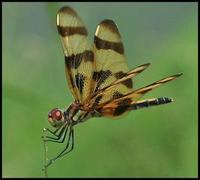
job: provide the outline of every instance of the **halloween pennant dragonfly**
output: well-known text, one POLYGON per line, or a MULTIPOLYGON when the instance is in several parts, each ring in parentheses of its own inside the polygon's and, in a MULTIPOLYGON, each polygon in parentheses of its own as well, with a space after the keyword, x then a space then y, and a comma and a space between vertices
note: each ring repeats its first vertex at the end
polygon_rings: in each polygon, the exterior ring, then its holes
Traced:
POLYGON ((155 98, 142 100, 138 100, 148 92, 161 85, 177 78, 182 74, 178 74, 164 78, 144 87, 138 89, 134 89, 132 79, 134 77, 146 69, 151 63, 147 63, 139 66, 129 71, 125 58, 123 45, 119 31, 116 25, 113 21, 108 19, 104 20, 98 24, 94 37, 94 42, 92 46, 87 39, 88 32, 81 19, 78 15, 72 8, 65 6, 60 9, 57 14, 57 28, 61 41, 65 59, 65 69, 66 77, 72 96, 73 94, 74 102, 65 110, 54 108, 48 115, 48 120, 55 129, 54 131, 47 129, 51 136, 46 136, 46 141, 50 141, 59 143, 63 143, 67 136, 65 148, 55 158, 51 159, 46 166, 50 165, 57 159, 72 151, 74 146, 74 126, 79 123, 87 120, 92 117, 117 117, 129 111, 154 106, 170 103, 173 99, 166 97, 155 98))

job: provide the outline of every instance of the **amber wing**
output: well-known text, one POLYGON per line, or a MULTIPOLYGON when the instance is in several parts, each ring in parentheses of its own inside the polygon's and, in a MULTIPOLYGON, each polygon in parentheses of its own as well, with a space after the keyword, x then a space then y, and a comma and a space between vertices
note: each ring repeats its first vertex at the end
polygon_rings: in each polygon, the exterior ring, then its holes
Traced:
POLYGON ((124 113, 129 110, 133 110, 145 107, 164 104, 169 103, 173 101, 173 99, 165 97, 142 100, 139 100, 141 97, 150 91, 168 82, 173 80, 182 75, 182 73, 164 78, 151 84, 133 91, 121 97, 114 100, 111 100, 104 103, 100 104, 96 108, 98 112, 105 116, 113 117, 122 115, 124 113))
POLYGON ((94 56, 93 49, 87 38, 88 34, 87 30, 84 25, 81 19, 73 9, 67 6, 60 9, 57 14, 57 28, 60 36, 65 57, 65 69, 67 81, 71 91, 74 98, 77 102, 83 102, 86 97, 88 96, 92 77, 95 66, 94 61, 94 56))
MULTIPOLYGON (((125 56, 124 48, 120 34, 116 24, 111 20, 106 19, 101 22, 97 27, 94 38, 94 54, 96 69, 93 74, 93 85, 91 91, 91 95, 89 98, 90 106, 95 108, 96 106, 105 102, 111 100, 118 98, 132 91, 133 85, 131 78, 131 74, 134 72, 128 72, 128 68, 125 56), (123 81, 119 81, 123 78, 123 81)), ((141 71, 145 69, 144 67, 140 67, 141 71)), ((136 70, 134 74, 137 74, 136 70)))

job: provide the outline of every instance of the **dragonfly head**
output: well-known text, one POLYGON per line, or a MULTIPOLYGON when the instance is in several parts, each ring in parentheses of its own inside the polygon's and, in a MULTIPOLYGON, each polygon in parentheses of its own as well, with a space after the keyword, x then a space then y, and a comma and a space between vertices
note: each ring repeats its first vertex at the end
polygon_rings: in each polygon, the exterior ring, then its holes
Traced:
POLYGON ((65 121, 64 112, 63 110, 56 108, 55 108, 51 110, 48 115, 48 120, 51 125, 56 128, 57 128, 63 125, 65 121))

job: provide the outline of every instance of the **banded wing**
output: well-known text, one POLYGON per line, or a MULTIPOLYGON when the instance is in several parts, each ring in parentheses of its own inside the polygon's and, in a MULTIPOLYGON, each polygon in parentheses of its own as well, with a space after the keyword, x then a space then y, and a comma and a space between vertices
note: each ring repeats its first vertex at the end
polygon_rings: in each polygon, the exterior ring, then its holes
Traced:
POLYGON ((73 96, 76 101, 83 102, 85 98, 89 95, 90 86, 92 77, 93 69, 95 68, 94 59, 94 55, 92 47, 89 42, 87 38, 88 33, 81 19, 73 9, 69 7, 62 7, 57 14, 57 28, 60 36, 65 57, 65 69, 67 81, 73 96))
POLYGON ((99 104, 97 108, 96 108, 98 112, 105 116, 109 116, 112 117, 121 115, 127 111, 130 110, 137 109, 150 106, 164 104, 172 102, 173 100, 169 98, 166 98, 166 97, 143 100, 138 101, 138 99, 148 92, 163 84, 173 80, 182 75, 183 74, 177 74, 172 76, 164 78, 149 85, 142 88, 140 88, 129 93, 125 95, 114 100, 111 100, 106 102, 102 104, 99 104))
POLYGON ((96 69, 93 74, 93 83, 91 90, 93 97, 89 96, 90 105, 94 107, 95 106, 111 99, 114 99, 128 93, 132 90, 132 80, 129 78, 121 82, 116 83, 113 87, 115 86, 115 88, 110 88, 106 93, 102 95, 100 94, 101 90, 109 86, 113 83, 127 75, 128 69, 127 64, 124 53, 124 49, 121 38, 120 34, 116 25, 112 20, 103 20, 97 27, 94 38, 94 56, 96 65, 96 69))

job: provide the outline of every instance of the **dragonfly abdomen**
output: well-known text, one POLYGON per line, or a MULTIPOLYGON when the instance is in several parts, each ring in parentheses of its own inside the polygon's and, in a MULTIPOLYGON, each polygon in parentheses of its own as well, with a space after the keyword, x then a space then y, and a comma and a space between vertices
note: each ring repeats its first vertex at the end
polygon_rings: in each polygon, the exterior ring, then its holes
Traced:
POLYGON ((129 108, 130 110, 134 110, 138 109, 145 108, 152 106, 156 106, 158 105, 165 104, 169 103, 173 101, 173 99, 166 97, 159 97, 161 98, 156 98, 145 100, 138 101, 132 104, 131 105, 129 108))

